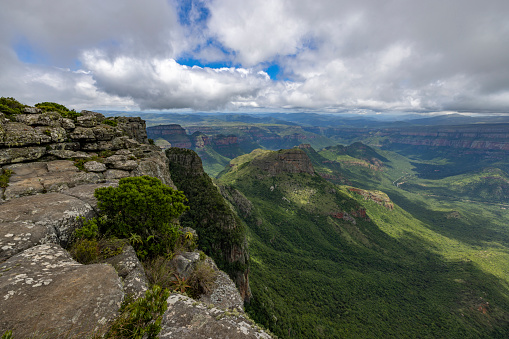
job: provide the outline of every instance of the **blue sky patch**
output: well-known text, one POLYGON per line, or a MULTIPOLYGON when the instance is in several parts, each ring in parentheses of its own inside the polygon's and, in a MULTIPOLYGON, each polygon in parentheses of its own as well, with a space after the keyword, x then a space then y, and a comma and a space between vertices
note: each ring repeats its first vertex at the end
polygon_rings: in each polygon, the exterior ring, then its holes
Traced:
POLYGON ((13 43, 13 48, 16 53, 18 59, 24 63, 35 64, 45 63, 46 59, 44 56, 37 52, 34 48, 28 41, 24 36, 13 43))

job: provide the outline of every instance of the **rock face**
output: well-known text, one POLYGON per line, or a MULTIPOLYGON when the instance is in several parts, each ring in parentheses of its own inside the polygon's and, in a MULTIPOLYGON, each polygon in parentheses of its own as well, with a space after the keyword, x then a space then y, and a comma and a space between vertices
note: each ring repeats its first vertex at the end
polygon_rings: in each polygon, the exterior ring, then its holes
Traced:
POLYGON ((142 265, 138 259, 132 246, 126 245, 123 249, 122 253, 116 256, 107 259, 105 262, 113 266, 117 272, 118 276, 122 278, 125 293, 131 295, 136 299, 143 296, 148 288, 149 284, 142 265))
POLYGON ((248 269, 249 258, 245 231, 242 223, 221 195, 218 189, 204 171, 199 157, 194 151, 185 149, 171 148, 165 152, 170 162, 170 170, 174 181, 178 188, 184 192, 189 201, 190 210, 182 215, 180 219, 182 225, 191 227, 197 231, 199 236, 199 244, 206 249, 206 253, 212 257, 221 269, 225 270, 236 284, 244 300, 249 300, 251 294, 249 286, 248 269), (203 243, 201 239, 210 239, 203 243))
POLYGON ((231 312, 219 309, 215 307, 210 307, 203 303, 199 303, 188 297, 178 294, 172 294, 168 299, 168 309, 163 318, 162 325, 162 329, 158 336, 161 338, 198 339, 221 338, 270 338, 272 337, 260 329, 249 319, 241 312, 231 312))
POLYGON ((171 124, 167 125, 163 125, 151 127, 148 130, 148 134, 151 139, 156 139, 161 138, 168 141, 172 147, 186 148, 191 149, 192 145, 190 136, 187 135, 185 130, 181 126, 177 124, 171 124))
POLYGON ((168 169, 168 160, 158 147, 146 144, 148 140, 145 128, 145 122, 139 118, 106 118, 100 113, 85 111, 75 121, 62 117, 57 113, 33 113, 16 115, 16 122, 0 122, 0 167, 13 172, 7 189, 0 189, 0 198, 7 200, 22 196, 50 192, 59 192, 83 184, 97 183, 132 176, 148 175, 160 178, 165 184, 174 187, 168 169), (83 166, 80 171, 76 164, 83 166))
POLYGON ((252 164, 272 176, 274 176, 283 173, 306 173, 314 175, 314 168, 309 158, 303 150, 296 148, 292 149, 287 149, 268 153, 253 159, 252 164))
MULTIPOLYGON (((74 261, 64 249, 76 229, 82 226, 82 217, 88 219, 97 215, 97 202, 93 195, 96 188, 117 185, 120 177, 148 175, 153 176, 174 187, 169 170, 170 161, 157 147, 146 144, 145 122, 138 118, 105 118, 102 114, 85 111, 75 120, 63 118, 57 113, 43 113, 37 108, 25 108, 25 114, 16 115, 17 122, 8 121, 0 114, 0 170, 11 173, 8 186, 0 191, 0 334, 12 329, 15 338, 36 337, 47 338, 68 337, 84 337, 104 334, 112 320, 118 316, 118 310, 125 295, 142 296, 149 286, 143 267, 131 245, 124 246, 122 253, 99 264, 82 265, 74 261)), ((159 337, 178 338, 194 337, 269 338, 267 334, 259 331, 243 313, 243 299, 232 280, 208 258, 206 260, 217 274, 212 289, 201 299, 216 307, 208 306, 179 295, 172 295, 168 300, 170 307, 164 316, 163 330, 159 337)), ((198 157, 176 156, 171 161, 182 162, 189 176, 196 178, 205 175, 198 157)), ((233 263, 247 264, 247 247, 226 248, 226 257, 233 263)), ((190 274, 201 257, 197 252, 182 254, 181 266, 190 274)), ((250 295, 246 268, 236 276, 244 296, 250 295)), ((224 224, 224 232, 238 227, 232 219, 224 224)))
POLYGON ((382 206, 390 210, 394 210, 394 205, 386 193, 379 191, 369 190, 365 190, 351 187, 347 189, 352 192, 356 193, 364 197, 365 200, 368 200, 373 201, 382 206))
POLYGON ((0 261, 4 260, 11 256, 35 245, 45 243, 52 243, 66 245, 72 232, 83 224, 77 217, 82 216, 88 219, 96 215, 91 205, 71 196, 58 193, 49 193, 47 194, 23 197, 0 205, 0 261))
POLYGON ((117 274, 112 266, 103 264, 82 265, 72 260, 67 252, 57 245, 51 244, 46 244, 33 247, 12 257, 0 266, 0 334, 12 329, 16 337, 25 338, 37 333, 43 337, 72 337, 96 332, 100 334, 105 332, 107 323, 116 317, 123 297, 122 285, 117 274))

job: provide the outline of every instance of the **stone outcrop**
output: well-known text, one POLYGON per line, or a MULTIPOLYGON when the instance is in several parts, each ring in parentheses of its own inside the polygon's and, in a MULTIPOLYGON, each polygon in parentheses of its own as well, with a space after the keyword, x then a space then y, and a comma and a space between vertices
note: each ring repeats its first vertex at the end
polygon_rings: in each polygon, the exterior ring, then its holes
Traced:
POLYGON ((67 252, 57 245, 51 244, 46 244, 33 247, 12 257, 0 265, 0 334, 12 329, 16 338, 31 337, 35 334, 45 337, 77 337, 94 333, 103 334, 107 328, 108 322, 114 319, 118 314, 118 310, 124 295, 120 279, 112 266, 104 264, 82 265, 74 261, 67 252))
POLYGON ((191 149, 192 147, 191 137, 187 135, 187 134, 184 128, 177 124, 170 124, 168 125, 164 125, 156 126, 148 128, 148 135, 150 138, 155 140, 159 138, 166 140, 170 143, 172 147, 186 148, 191 149))
POLYGON ((168 299, 168 309, 163 318, 162 325, 162 329, 159 335, 160 338, 198 339, 221 338, 271 338, 271 336, 262 330, 242 312, 236 311, 229 311, 210 306, 206 304, 198 302, 188 297, 178 294, 172 294, 168 299))
POLYGON ((143 267, 138 258, 132 246, 128 245, 125 245, 121 253, 113 257, 106 259, 104 262, 112 265, 115 269, 119 277, 121 277, 123 282, 123 288, 125 293, 131 295, 136 299, 140 297, 143 297, 149 286, 149 283, 143 267))
POLYGON ((305 173, 314 175, 314 169, 310 159, 302 149, 295 148, 293 149, 286 149, 275 152, 266 153, 253 159, 251 164, 271 176, 274 176, 283 173, 305 173))
MULTIPOLYGON (((16 121, 12 122, 0 116, 0 169, 11 174, 8 186, 1 191, 0 208, 0 334, 12 329, 15 337, 82 337, 104 334, 112 320, 117 317, 120 305, 126 294, 141 297, 149 286, 143 267, 131 245, 125 245, 121 253, 98 264, 82 265, 73 260, 64 248, 69 243, 73 232, 83 224, 83 220, 97 216, 97 202, 94 196, 95 188, 118 185, 119 177, 150 175, 175 188, 169 172, 169 160, 157 147, 146 144, 145 122, 138 118, 105 118, 102 114, 85 111, 74 120, 63 118, 57 113, 42 113, 40 109, 27 107, 24 114, 15 115, 16 121)), ((172 295, 168 300, 170 307, 164 316, 163 330, 159 337, 176 337, 197 336, 207 332, 207 337, 270 338, 248 319, 243 310, 243 298, 228 275, 218 269, 209 257, 206 262, 216 273, 212 287, 201 298, 207 305, 179 295, 172 295)), ((197 251, 178 255, 176 259, 183 258, 180 263, 187 275, 191 275, 201 257, 197 251)), ((193 158, 177 157, 172 161, 181 161, 196 173, 204 174, 200 162, 193 158)), ((244 292, 249 289, 246 270, 244 280, 244 292)), ((247 264, 247 252, 241 255, 247 264)))
MULTIPOLYGON (((16 122, 4 121, 0 124, 0 167, 13 172, 8 187, 0 192, 0 199, 9 200, 21 196, 51 192, 59 192, 83 184, 91 184, 133 176, 149 175, 160 178, 164 184, 174 187, 168 168, 168 160, 157 146, 149 145, 145 128, 145 122, 139 118, 128 118, 120 117, 107 119, 101 114, 84 110, 75 120, 63 118, 57 112, 17 114, 16 122)), ((27 112, 40 112, 37 110, 27 110, 27 112)))
POLYGON ((82 225, 81 220, 77 219, 80 215, 86 218, 94 217, 95 213, 91 205, 71 196, 58 193, 47 193, 49 194, 22 197, 0 205, 0 261, 5 260, 9 257, 26 249, 38 244, 51 243, 66 245, 73 231, 82 225))
POLYGON ((387 194, 381 191, 373 190, 365 190, 357 188, 351 187, 349 187, 348 190, 362 196, 366 200, 372 201, 375 202, 380 205, 383 206, 389 210, 393 210, 394 208, 394 204, 390 199, 387 194))

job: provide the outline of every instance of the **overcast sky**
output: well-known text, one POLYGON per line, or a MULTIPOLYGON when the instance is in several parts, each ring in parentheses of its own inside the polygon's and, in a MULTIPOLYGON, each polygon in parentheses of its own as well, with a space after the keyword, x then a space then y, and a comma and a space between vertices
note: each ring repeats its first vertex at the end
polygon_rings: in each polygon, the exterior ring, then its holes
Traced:
POLYGON ((179 0, 2 0, 0 6, 0 96, 11 96, 26 104, 54 101, 75 109, 107 109, 144 110, 191 109, 201 111, 306 111, 347 112, 367 110, 378 112, 427 112, 434 111, 509 112, 509 0, 501 0, 179 0))

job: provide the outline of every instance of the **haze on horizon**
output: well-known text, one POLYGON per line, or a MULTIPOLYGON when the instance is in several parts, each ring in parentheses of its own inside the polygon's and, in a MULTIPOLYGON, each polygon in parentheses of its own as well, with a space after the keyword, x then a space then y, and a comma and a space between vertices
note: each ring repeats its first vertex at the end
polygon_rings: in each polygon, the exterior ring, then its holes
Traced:
POLYGON ((53 0, 49 1, 19 0, 2 2, 0 15, 0 96, 12 96, 24 103, 33 104, 43 101, 53 101, 78 109, 149 110, 249 111, 378 112, 439 112, 444 111, 509 113, 509 2, 505 0, 456 0, 442 1, 392 0, 388 1, 304 0, 151 0, 147 1, 125 0, 53 0))

